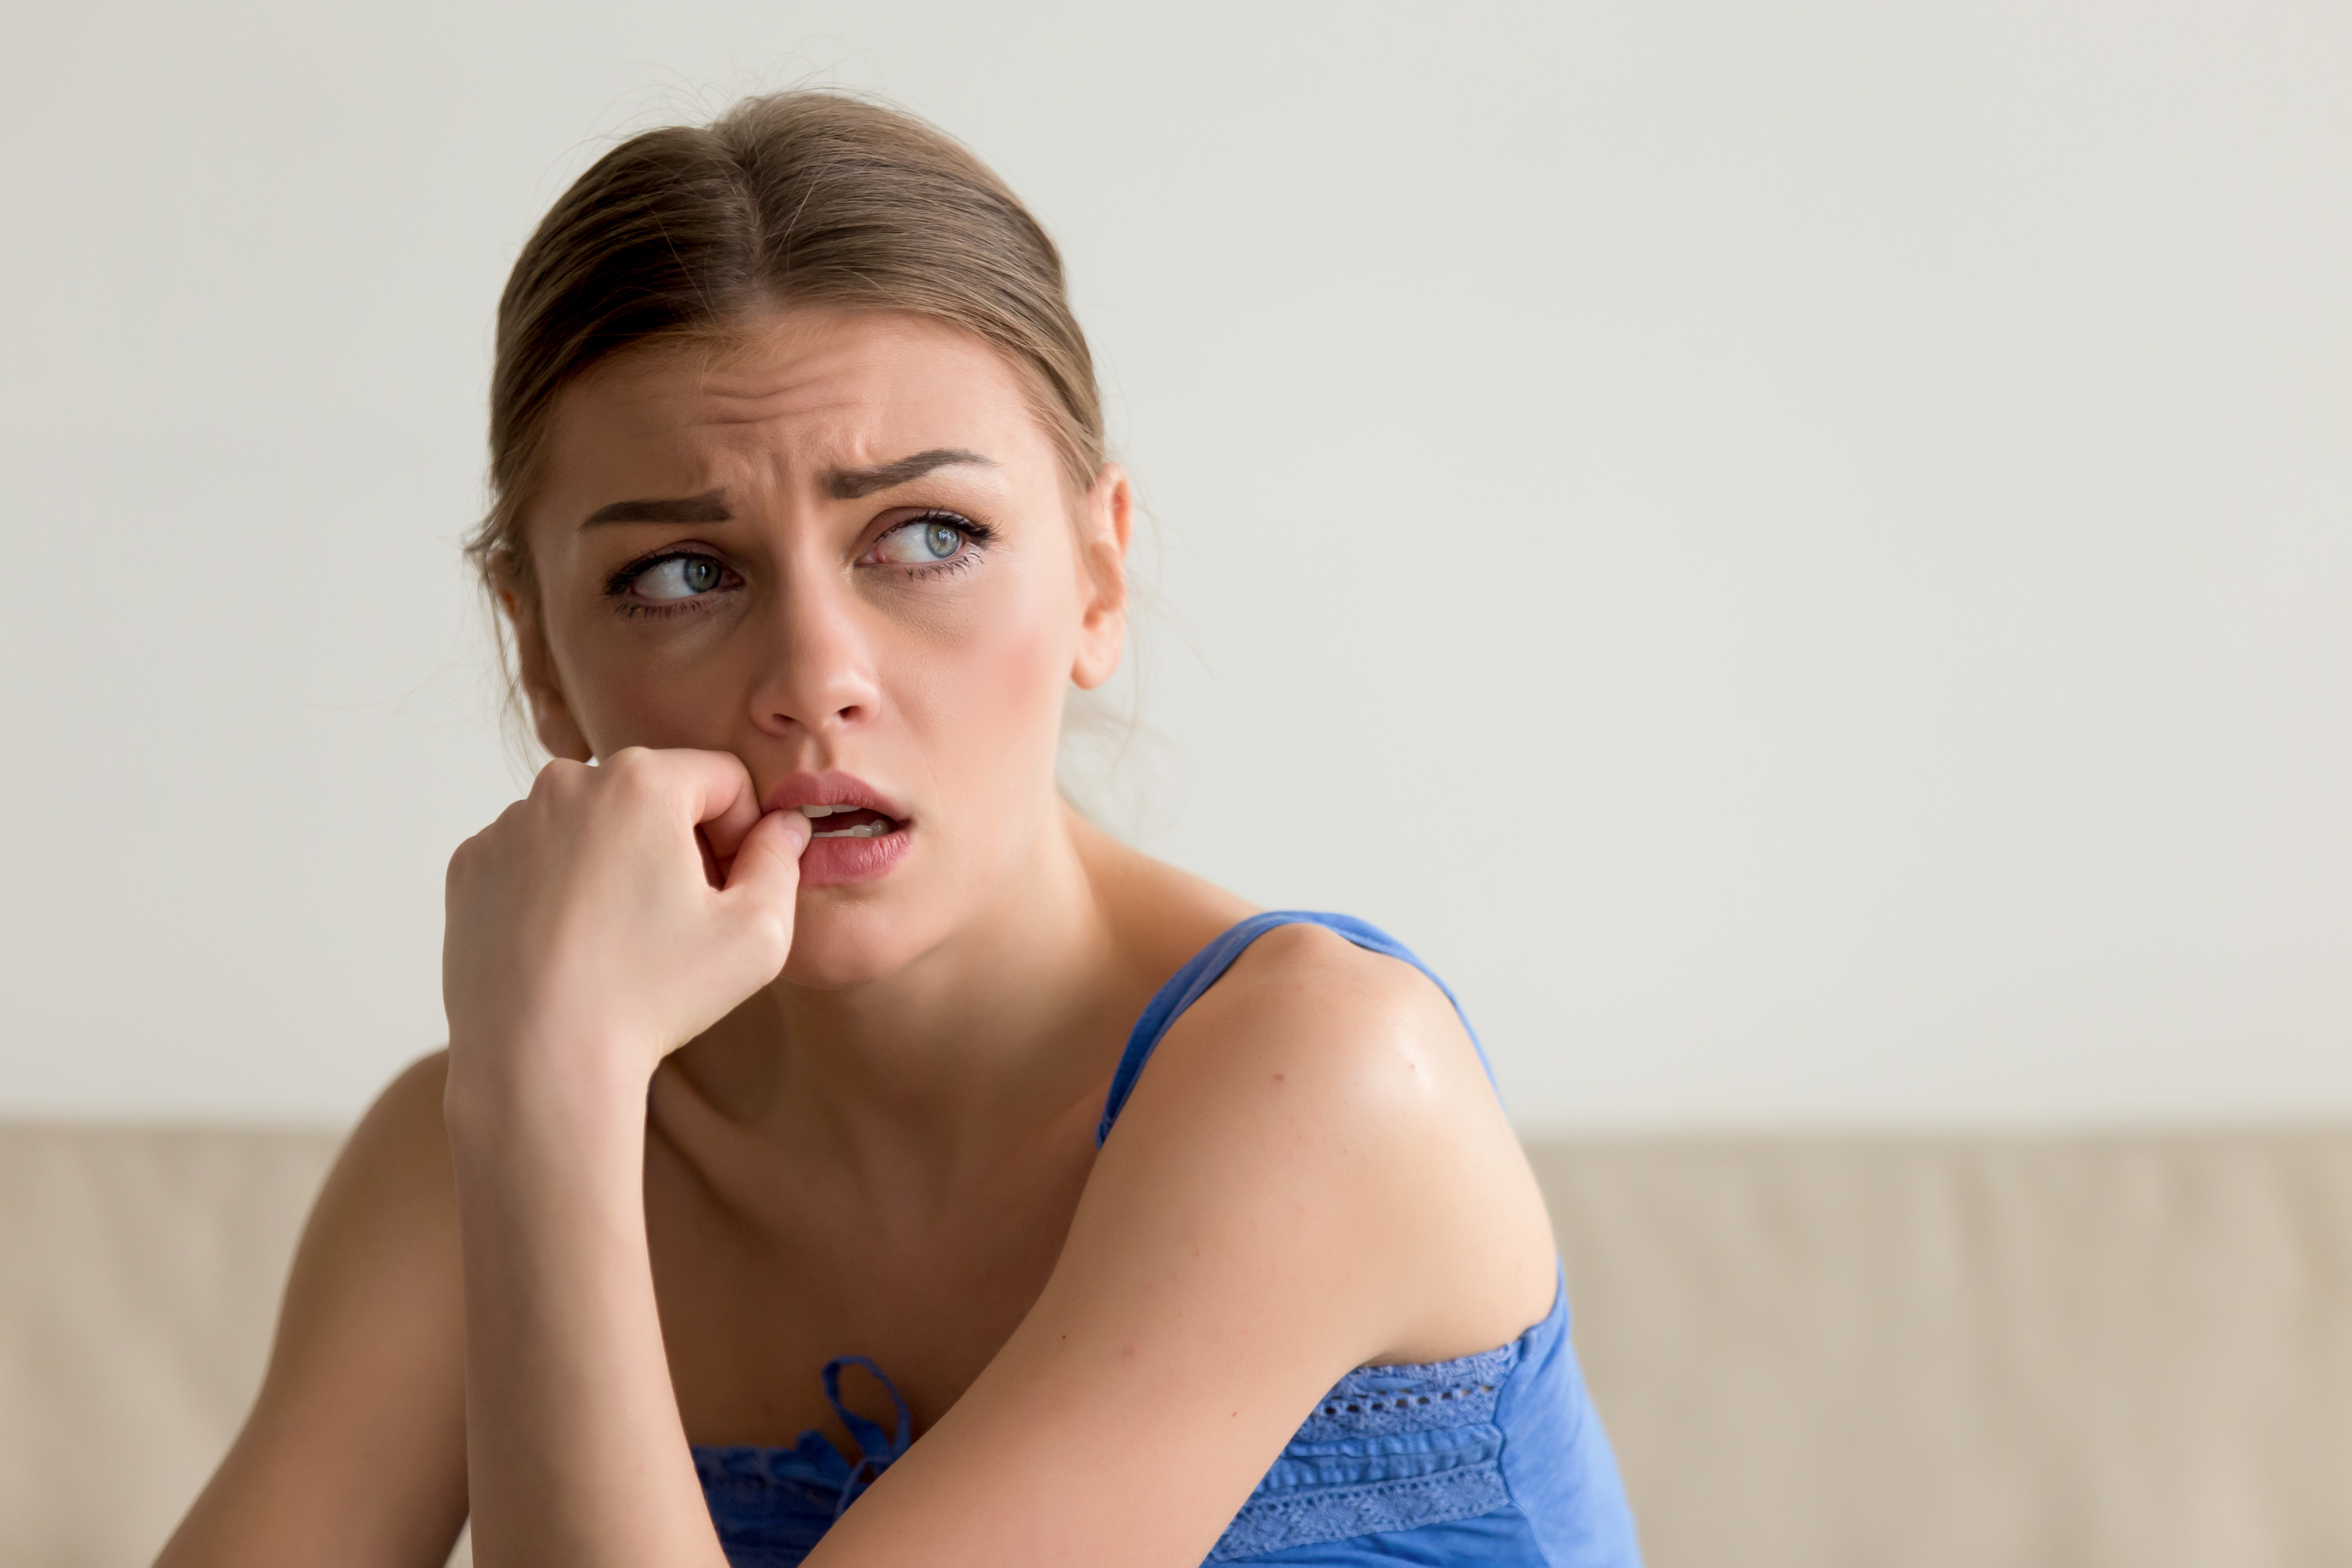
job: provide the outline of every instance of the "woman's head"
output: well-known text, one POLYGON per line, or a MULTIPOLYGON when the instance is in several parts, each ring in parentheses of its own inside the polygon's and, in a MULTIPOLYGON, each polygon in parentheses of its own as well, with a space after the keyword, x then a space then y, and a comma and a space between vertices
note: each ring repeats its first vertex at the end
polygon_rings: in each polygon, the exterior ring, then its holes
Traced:
POLYGON ((1011 894, 1054 812, 1053 758, 1068 683, 1098 684, 1119 658, 1129 499, 1124 477, 1103 462, 1098 395, 1050 240, 998 180, 954 142, 904 115, 831 94, 797 93, 745 103, 711 127, 656 131, 616 147, 559 200, 519 259, 500 308, 491 423, 494 509, 470 547, 512 624, 523 689, 548 749, 579 758, 638 744, 733 751, 772 805, 866 804, 891 817, 880 837, 817 839, 806 860, 794 977, 835 984, 884 973, 1011 894))

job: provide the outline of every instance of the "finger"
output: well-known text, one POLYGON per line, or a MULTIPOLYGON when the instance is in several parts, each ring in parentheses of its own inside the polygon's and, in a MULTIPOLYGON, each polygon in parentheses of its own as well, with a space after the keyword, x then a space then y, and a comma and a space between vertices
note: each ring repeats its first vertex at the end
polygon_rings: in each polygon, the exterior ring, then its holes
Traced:
POLYGON ((814 824, 797 810, 771 812, 761 817, 742 839, 734 857, 726 885, 730 890, 753 885, 779 887, 787 896, 797 889, 799 858, 813 837, 814 824))
POLYGON ((696 752, 688 755, 711 761, 706 791, 699 802, 701 814, 697 820, 714 854, 724 858, 737 854, 743 839, 763 815, 755 782, 741 759, 731 753, 696 752))
POLYGON ((798 859, 813 836, 813 824, 797 810, 771 812, 761 818, 742 839, 728 868, 722 897, 729 901, 747 901, 789 913, 793 909, 799 879, 798 859))

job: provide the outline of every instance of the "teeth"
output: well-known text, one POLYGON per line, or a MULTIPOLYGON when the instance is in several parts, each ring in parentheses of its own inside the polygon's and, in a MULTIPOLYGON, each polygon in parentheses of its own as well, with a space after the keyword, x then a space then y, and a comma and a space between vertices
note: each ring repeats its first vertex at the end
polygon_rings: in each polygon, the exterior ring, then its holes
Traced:
POLYGON ((842 829, 814 832, 813 837, 831 838, 870 837, 885 836, 895 829, 895 824, 887 819, 879 821, 852 826, 842 829))
MULTIPOLYGON (((881 837, 896 830, 898 823, 886 817, 874 822, 828 831, 821 830, 813 831, 813 837, 833 838, 881 837)), ((867 808, 846 805, 807 805, 796 809, 814 822, 820 822, 834 815, 855 813, 867 808)))

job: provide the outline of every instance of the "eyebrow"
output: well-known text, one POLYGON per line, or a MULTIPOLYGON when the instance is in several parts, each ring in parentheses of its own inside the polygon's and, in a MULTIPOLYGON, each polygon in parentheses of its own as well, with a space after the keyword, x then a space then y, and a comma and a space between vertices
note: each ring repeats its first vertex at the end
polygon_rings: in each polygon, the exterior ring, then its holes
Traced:
POLYGON ((961 465, 996 466, 991 459, 969 450, 953 448, 934 448, 873 468, 834 471, 825 478, 826 493, 837 500, 853 500, 915 479, 943 467, 961 465))
MULTIPOLYGON (((958 465, 996 466, 990 458, 961 448, 933 448, 868 468, 835 470, 824 479, 826 492, 835 499, 853 500, 913 480, 943 467, 958 465)), ((583 527, 622 522, 688 524, 728 521, 732 518, 723 488, 684 498, 639 499, 612 502, 594 510, 583 521, 583 527)))
POLYGON ((583 528, 618 522, 703 523, 730 521, 723 489, 714 489, 691 497, 669 499, 648 499, 614 501, 593 511, 583 521, 583 528))

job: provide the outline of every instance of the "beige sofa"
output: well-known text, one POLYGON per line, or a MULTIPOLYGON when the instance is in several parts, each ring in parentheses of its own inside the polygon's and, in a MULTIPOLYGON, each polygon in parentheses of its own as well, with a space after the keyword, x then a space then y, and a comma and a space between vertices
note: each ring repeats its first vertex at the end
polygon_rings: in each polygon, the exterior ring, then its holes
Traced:
MULTIPOLYGON (((2352 1565, 2352 1131, 2094 1139, 1567 1142, 1536 1146, 1578 1310, 1575 1332, 1619 1448, 1654 1568, 1944 1564, 2352 1565)), ((228 1438, 256 1383, 288 1249, 335 1142, 322 1133, 0 1126, 0 1563, 14 1568, 126 1568, 148 1560, 228 1438)))

